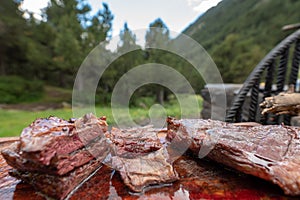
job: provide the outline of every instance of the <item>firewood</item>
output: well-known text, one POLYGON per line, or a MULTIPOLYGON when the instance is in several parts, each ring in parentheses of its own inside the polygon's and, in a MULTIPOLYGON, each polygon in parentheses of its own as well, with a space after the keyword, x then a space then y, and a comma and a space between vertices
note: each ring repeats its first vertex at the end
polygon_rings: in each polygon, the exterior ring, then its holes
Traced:
POLYGON ((279 95, 265 98, 264 103, 263 101, 260 105, 262 109, 262 114, 271 113, 273 113, 277 115, 283 114, 298 115, 300 112, 300 93, 280 93, 279 95))

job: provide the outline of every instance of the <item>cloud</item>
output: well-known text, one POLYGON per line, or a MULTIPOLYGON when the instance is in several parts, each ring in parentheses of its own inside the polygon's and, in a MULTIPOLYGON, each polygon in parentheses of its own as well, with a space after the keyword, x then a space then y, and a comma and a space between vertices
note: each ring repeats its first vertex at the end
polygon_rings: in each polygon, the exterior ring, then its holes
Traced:
POLYGON ((49 0, 37 0, 39 1, 33 0, 27 0, 22 2, 21 8, 25 10, 30 10, 31 12, 40 14, 41 12, 41 8, 47 7, 47 6, 49 2, 49 0))
POLYGON ((209 8, 216 6, 221 0, 187 0, 188 6, 192 7, 194 11, 196 11, 200 13, 202 13, 206 12, 209 8))

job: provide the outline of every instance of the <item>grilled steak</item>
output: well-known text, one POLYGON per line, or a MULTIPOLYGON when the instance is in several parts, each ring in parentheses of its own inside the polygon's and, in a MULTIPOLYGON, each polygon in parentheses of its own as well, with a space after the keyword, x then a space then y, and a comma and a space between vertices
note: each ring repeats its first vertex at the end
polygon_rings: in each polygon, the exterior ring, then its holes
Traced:
POLYGON ((163 138, 159 137, 160 131, 149 126, 122 130, 114 128, 109 133, 107 130, 107 125, 104 119, 98 119, 94 116, 90 114, 73 121, 68 121, 60 119, 56 117, 50 117, 46 119, 38 119, 29 126, 23 130, 19 141, 15 142, 11 147, 1 152, 8 164, 15 168, 12 173, 12 175, 30 184, 35 188, 48 196, 61 199, 65 197, 69 193, 90 174, 105 161, 106 164, 110 163, 113 168, 119 171, 124 182, 133 192, 140 192, 147 186, 156 184, 173 182, 178 179, 177 174, 174 170, 163 138))
POLYGON ((168 138, 179 145, 188 143, 191 150, 197 155, 201 157, 206 156, 215 161, 231 167, 245 173, 253 175, 272 182, 280 186, 287 195, 300 195, 300 150, 299 129, 294 127, 290 127, 275 125, 250 127, 236 126, 222 122, 210 120, 202 120, 184 119, 180 120, 168 119, 168 138))
POLYGON ((95 170, 100 167, 102 162, 110 152, 110 144, 105 135, 108 127, 104 118, 99 119, 90 113, 74 121, 66 121, 56 117, 52 117, 45 119, 37 119, 28 127, 24 129, 21 135, 20 140, 12 144, 9 148, 2 151, 2 155, 6 160, 8 164, 15 168, 12 173, 12 175, 30 184, 39 191, 51 197, 62 199, 90 175, 95 170))
POLYGON ((163 141, 159 136, 159 130, 155 129, 150 126, 135 128, 121 130, 119 129, 113 128, 109 137, 110 137, 114 145, 112 146, 113 152, 112 151, 113 156, 111 162, 112 167, 119 172, 125 184, 134 192, 142 192, 147 186, 164 183, 170 183, 178 180, 177 174, 174 170, 171 162, 169 158, 169 154, 163 141))
POLYGON ((135 157, 137 158, 125 158, 117 156, 112 158, 112 164, 115 169, 118 170, 124 182, 132 191, 137 192, 142 192, 144 188, 151 185, 169 183, 173 182, 178 180, 178 176, 174 169, 172 165, 168 160, 169 156, 166 147, 162 147, 161 149, 150 153, 146 155, 135 157))
POLYGON ((107 135, 114 145, 113 146, 114 154, 119 155, 123 157, 135 157, 139 155, 143 155, 157 150, 161 148, 163 144, 162 143, 159 138, 158 135, 159 130, 152 128, 152 126, 147 126, 145 127, 134 128, 128 129, 121 129, 115 128, 113 127, 112 129, 107 135))
POLYGON ((98 137, 90 143, 84 147, 69 154, 61 155, 55 155, 51 160, 49 165, 44 165, 39 162, 34 162, 30 160, 24 158, 19 154, 17 150, 20 142, 16 142, 10 146, 10 148, 3 150, 2 153, 3 156, 6 160, 9 165, 20 171, 25 171, 45 173, 49 174, 58 175, 63 175, 71 171, 75 168, 83 165, 96 158, 102 160, 106 157, 110 150, 107 141, 106 143, 106 139, 103 135, 102 137, 98 137))
POLYGON ((85 146, 91 141, 100 135, 107 131, 107 122, 103 119, 97 119, 93 114, 88 114, 74 121, 66 121, 62 119, 55 117, 50 117, 46 119, 38 119, 34 121, 31 125, 23 130, 21 134, 20 139, 19 151, 22 157, 35 162, 39 162, 42 164, 49 165, 52 158, 56 155, 65 155, 70 153, 85 146))
POLYGON ((50 197, 57 199, 63 199, 79 185, 84 182, 89 178, 91 174, 101 167, 101 160, 95 160, 95 159, 82 166, 77 168, 71 172, 65 175, 61 176, 52 175, 44 173, 24 172, 25 171, 12 170, 9 174, 28 183, 34 187, 38 191, 50 197))

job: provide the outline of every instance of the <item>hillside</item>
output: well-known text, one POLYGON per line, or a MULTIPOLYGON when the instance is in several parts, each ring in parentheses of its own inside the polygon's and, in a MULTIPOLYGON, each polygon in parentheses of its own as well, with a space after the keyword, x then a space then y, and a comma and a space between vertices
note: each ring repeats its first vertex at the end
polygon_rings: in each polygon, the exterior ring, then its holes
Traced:
POLYGON ((300 1, 294 0, 224 0, 216 6, 210 9, 182 32, 188 35, 197 41, 210 53, 221 72, 225 82, 243 82, 248 75, 259 61, 263 58, 265 54, 269 51, 282 39, 292 31, 282 31, 281 28, 285 25, 300 22, 300 1))

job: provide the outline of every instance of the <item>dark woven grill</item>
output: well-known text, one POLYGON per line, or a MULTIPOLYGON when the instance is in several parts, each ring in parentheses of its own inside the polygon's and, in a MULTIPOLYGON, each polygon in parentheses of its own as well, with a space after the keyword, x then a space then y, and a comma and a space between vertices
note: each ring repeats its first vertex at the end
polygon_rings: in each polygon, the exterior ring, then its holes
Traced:
POLYGON ((282 122, 286 124, 290 124, 290 116, 276 116, 269 114, 262 116, 258 113, 260 113, 259 103, 266 97, 272 96, 284 91, 285 85, 296 85, 298 75, 300 59, 300 29, 287 37, 265 56, 260 63, 256 66, 243 85, 243 86, 233 101, 230 108, 227 113, 225 121, 230 122, 237 122, 248 121, 259 122, 265 124, 278 124, 282 122), (249 115, 247 119, 243 118, 242 113, 243 106, 247 95, 251 94, 250 100, 249 115), (260 87, 260 83, 265 82, 263 89, 260 87), (291 52, 293 56, 291 61, 289 58, 291 52), (276 84, 276 89, 272 88, 273 84, 276 84), (290 73, 286 81, 287 73, 290 73))

